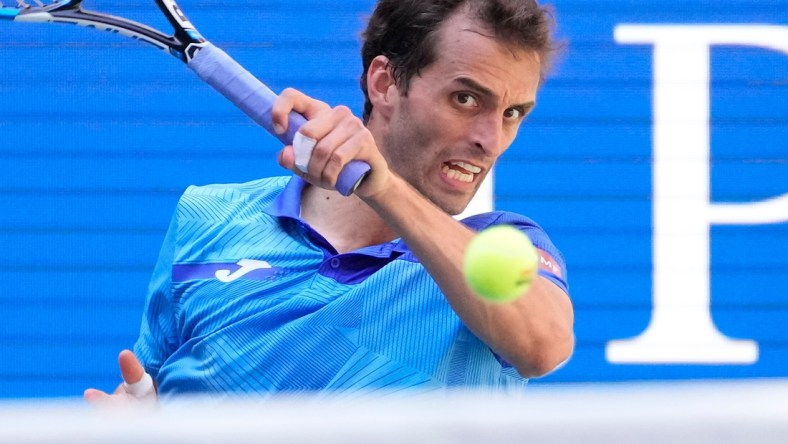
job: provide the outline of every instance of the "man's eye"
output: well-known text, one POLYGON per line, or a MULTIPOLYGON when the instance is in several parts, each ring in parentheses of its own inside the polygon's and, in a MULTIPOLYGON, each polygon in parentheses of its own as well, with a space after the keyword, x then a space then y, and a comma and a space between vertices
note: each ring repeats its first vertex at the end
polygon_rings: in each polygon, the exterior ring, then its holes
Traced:
POLYGON ((524 114, 522 109, 517 108, 508 108, 504 113, 504 118, 508 120, 518 120, 523 117, 524 114))
POLYGON ((455 95, 455 101, 460 105, 466 107, 472 107, 477 105, 476 100, 471 94, 465 93, 459 93, 455 95))

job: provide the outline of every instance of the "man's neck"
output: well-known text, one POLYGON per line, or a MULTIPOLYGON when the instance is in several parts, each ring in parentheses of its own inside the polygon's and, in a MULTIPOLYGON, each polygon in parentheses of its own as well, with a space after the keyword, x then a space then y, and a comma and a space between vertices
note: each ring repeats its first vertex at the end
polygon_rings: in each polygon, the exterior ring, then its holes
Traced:
POLYGON ((344 253, 368 246, 388 242, 398 237, 396 233, 388 227, 384 220, 364 202, 355 196, 343 197, 336 192, 327 190, 308 184, 301 193, 301 217, 314 229, 319 233, 340 253, 344 253))

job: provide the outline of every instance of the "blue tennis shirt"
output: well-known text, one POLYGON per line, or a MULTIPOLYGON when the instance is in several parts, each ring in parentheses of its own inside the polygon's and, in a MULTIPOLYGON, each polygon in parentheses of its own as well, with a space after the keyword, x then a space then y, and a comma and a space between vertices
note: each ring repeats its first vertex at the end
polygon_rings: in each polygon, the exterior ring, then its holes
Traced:
MULTIPOLYGON (((222 395, 253 394, 257 396, 302 391, 343 392, 412 389, 426 390, 465 387, 499 389, 522 388, 527 381, 466 328, 448 304, 437 285, 401 239, 339 255, 323 237, 299 218, 301 192, 305 184, 300 178, 277 177, 241 184, 189 187, 179 201, 152 278, 135 352, 157 384, 161 396, 191 393, 222 395)), ((503 212, 493 212, 467 218, 462 222, 476 230, 495 224, 512 224, 527 233, 537 247, 547 252, 554 262, 551 270, 539 271, 566 291, 563 257, 540 227, 524 216, 503 212)), ((420 223, 418 214, 413 216, 413 224, 420 223)))

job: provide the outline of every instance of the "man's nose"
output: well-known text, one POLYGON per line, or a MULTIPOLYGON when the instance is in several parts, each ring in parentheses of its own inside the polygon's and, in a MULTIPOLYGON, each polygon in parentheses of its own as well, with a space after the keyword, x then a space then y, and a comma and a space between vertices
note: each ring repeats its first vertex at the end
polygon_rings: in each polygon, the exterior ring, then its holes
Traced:
POLYGON ((504 149, 504 143, 505 137, 502 116, 490 113, 480 117, 474 122, 471 135, 474 145, 482 150, 488 156, 493 157, 497 157, 501 155, 504 149))

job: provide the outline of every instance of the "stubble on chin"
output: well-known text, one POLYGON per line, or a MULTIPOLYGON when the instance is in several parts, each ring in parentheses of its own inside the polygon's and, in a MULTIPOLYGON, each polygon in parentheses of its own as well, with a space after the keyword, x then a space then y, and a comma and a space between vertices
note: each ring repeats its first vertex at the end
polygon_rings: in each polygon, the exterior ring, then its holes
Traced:
POLYGON ((404 112, 392 121, 387 131, 382 135, 379 147, 391 170, 433 204, 451 216, 458 215, 464 211, 479 188, 481 181, 476 186, 471 196, 457 196, 445 195, 434 186, 430 184, 430 177, 424 176, 432 173, 427 167, 426 172, 424 162, 428 162, 432 157, 419 155, 423 152, 412 152, 412 150, 427 150, 430 145, 431 131, 426 127, 419 127, 407 119, 407 102, 403 102, 403 108, 404 112))

